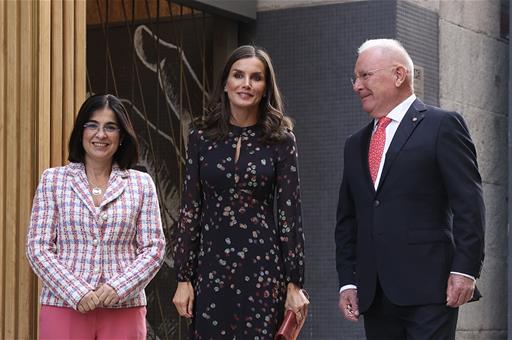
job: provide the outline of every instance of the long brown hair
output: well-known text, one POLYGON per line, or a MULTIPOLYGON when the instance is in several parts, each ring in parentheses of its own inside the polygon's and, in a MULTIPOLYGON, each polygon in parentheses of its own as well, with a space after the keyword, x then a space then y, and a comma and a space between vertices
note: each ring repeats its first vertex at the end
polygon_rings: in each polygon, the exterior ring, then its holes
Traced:
POLYGON ((258 47, 249 45, 245 45, 239 47, 232 52, 225 65, 222 74, 211 99, 204 116, 198 122, 198 127, 204 129, 207 136, 214 139, 221 139, 226 137, 229 133, 230 109, 229 100, 226 92, 224 91, 231 68, 234 63, 241 59, 254 57, 259 59, 263 63, 265 70, 265 94, 262 99, 259 106, 259 119, 258 123, 262 128, 263 134, 262 139, 266 142, 278 142, 284 138, 286 129, 292 130, 293 126, 291 120, 284 114, 281 94, 277 85, 276 77, 270 56, 262 49, 258 47))

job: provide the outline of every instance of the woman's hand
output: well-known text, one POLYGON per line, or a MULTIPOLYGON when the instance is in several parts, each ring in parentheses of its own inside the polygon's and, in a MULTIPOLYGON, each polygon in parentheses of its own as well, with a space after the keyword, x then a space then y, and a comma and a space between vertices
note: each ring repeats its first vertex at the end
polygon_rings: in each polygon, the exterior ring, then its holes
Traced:
POLYGON ((302 291, 296 284, 292 283, 288 283, 287 290, 286 300, 285 305, 285 310, 289 309, 295 312, 297 319, 298 323, 303 322, 307 314, 307 309, 309 304, 309 300, 302 291))
POLYGON ((77 306, 78 311, 82 313, 85 313, 94 310, 100 303, 100 301, 95 291, 90 291, 84 295, 79 302, 77 306))
POLYGON ((102 284, 96 291, 96 293, 98 297, 100 302, 103 306, 108 307, 112 306, 116 304, 120 301, 120 299, 116 291, 110 285, 106 284, 102 284))
POLYGON ((176 307, 177 311, 178 311, 179 315, 188 318, 192 318, 193 314, 194 290, 192 286, 191 282, 179 282, 174 296, 172 301, 176 307))

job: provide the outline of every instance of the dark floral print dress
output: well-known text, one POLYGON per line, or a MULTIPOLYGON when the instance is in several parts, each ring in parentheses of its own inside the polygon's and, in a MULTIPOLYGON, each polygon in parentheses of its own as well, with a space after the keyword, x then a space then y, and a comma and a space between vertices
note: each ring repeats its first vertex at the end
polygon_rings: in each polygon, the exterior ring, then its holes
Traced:
POLYGON ((283 317, 287 283, 292 282, 302 287, 304 276, 304 239, 301 218, 301 207, 296 145, 294 135, 288 131, 284 140, 275 144, 268 144, 261 141, 261 129, 258 125, 244 128, 232 126, 228 137, 220 142, 208 139, 201 130, 192 130, 189 136, 180 221, 175 239, 175 260, 179 281, 191 281, 196 292, 191 333, 193 339, 272 339, 283 317), (241 138, 240 158, 235 162, 237 142, 241 138))

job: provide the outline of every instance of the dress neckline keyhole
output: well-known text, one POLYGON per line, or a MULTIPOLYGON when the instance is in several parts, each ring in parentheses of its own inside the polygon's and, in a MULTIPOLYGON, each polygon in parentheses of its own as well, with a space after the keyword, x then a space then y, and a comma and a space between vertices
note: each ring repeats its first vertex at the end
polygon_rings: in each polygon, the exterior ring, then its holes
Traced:
POLYGON ((241 147, 242 140, 242 136, 239 136, 238 139, 236 147, 235 156, 235 164, 237 164, 239 160, 241 147))

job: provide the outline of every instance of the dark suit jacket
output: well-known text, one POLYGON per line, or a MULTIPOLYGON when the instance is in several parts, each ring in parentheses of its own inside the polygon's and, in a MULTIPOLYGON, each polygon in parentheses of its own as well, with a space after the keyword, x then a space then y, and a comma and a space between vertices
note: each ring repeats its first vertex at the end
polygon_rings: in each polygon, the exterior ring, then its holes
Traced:
POLYGON ((450 270, 479 277, 484 255, 484 205, 482 196, 481 179, 477 167, 476 152, 463 118, 455 112, 449 112, 426 105, 417 99, 411 106, 401 122, 388 149, 379 185, 376 191, 370 179, 368 164, 368 149, 374 121, 347 139, 344 154, 344 171, 339 198, 335 236, 336 246, 336 261, 340 287, 347 284, 357 284, 360 310, 363 314, 369 307, 374 297, 377 277, 387 297, 396 305, 421 305, 439 303, 446 303, 446 288, 450 270))

